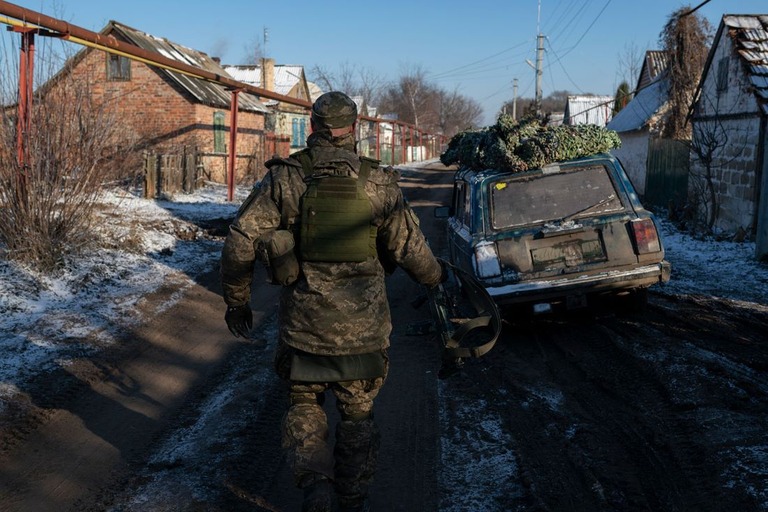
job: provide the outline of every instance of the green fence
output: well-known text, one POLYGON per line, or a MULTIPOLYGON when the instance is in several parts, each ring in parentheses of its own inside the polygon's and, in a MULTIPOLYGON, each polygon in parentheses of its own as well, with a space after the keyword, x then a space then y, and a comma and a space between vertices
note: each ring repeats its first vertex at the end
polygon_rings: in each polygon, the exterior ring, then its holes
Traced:
POLYGON ((662 139, 650 139, 648 152, 647 175, 644 204, 668 207, 670 202, 676 205, 681 205, 686 202, 687 196, 689 165, 689 149, 686 142, 662 139))

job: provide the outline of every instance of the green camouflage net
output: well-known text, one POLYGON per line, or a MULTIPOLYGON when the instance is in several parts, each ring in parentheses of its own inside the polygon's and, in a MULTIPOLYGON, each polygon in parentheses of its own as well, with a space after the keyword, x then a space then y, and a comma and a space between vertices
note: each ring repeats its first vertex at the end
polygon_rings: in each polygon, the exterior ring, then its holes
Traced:
POLYGON ((456 164, 478 170, 491 169, 510 170, 516 172, 539 168, 547 164, 596 154, 620 147, 621 142, 616 132, 596 125, 563 125, 554 127, 542 126, 537 118, 531 117, 522 119, 518 124, 509 115, 501 114, 496 124, 479 130, 460 132, 451 139, 446 150, 439 159, 446 166, 456 164))

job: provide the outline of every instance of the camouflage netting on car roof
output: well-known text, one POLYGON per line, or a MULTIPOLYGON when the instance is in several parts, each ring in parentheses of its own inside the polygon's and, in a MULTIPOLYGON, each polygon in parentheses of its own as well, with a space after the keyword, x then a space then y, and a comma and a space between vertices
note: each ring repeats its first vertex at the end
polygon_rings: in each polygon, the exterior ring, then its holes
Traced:
POLYGON ((502 114, 498 119, 496 124, 479 130, 469 130, 456 134, 450 141, 446 150, 439 158, 444 165, 458 164, 478 170, 491 169, 502 169, 517 172, 539 168, 549 163, 577 158, 607 151, 620 147, 621 142, 616 132, 594 125, 580 125, 542 126, 538 118, 523 118, 519 123, 514 121, 511 116, 502 114))

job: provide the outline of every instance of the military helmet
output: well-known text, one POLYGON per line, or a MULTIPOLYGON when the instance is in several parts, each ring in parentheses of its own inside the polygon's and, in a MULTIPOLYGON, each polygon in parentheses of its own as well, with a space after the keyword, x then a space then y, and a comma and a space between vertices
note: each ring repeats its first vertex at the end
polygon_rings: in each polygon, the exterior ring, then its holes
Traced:
POLYGON ((358 113, 356 104, 350 97, 343 93, 338 91, 333 91, 320 95, 312 106, 312 119, 318 127, 327 128, 341 128, 350 126, 356 121, 358 113))

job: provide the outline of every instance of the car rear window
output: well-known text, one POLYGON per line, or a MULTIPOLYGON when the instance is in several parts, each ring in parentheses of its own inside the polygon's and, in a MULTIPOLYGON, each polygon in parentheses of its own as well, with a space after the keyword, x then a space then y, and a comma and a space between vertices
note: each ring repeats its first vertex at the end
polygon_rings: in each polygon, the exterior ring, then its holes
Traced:
POLYGON ((564 170, 557 173, 515 176, 491 183, 490 187, 491 201, 491 222, 494 230, 531 224, 539 224, 551 221, 565 220, 614 211, 621 211, 624 207, 605 166, 589 166, 564 170))

